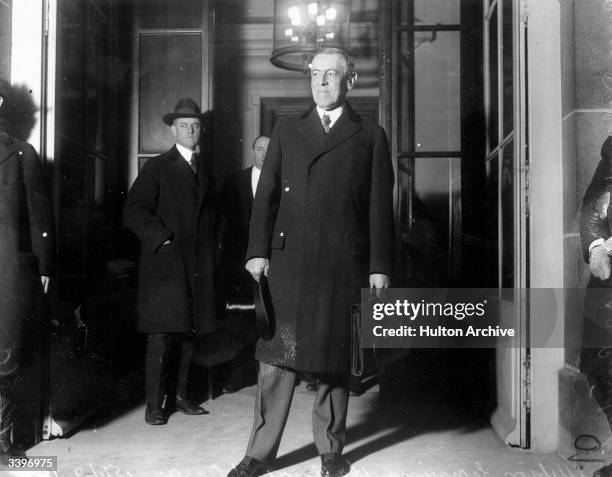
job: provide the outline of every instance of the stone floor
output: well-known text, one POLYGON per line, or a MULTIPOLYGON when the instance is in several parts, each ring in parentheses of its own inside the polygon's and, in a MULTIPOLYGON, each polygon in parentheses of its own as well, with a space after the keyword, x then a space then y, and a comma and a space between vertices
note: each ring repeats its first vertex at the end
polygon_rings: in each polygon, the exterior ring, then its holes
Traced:
MULTIPOLYGON (((381 401, 376 385, 360 396, 351 398, 345 454, 352 463, 351 477, 401 476, 406 477, 566 477, 590 476, 601 464, 593 463, 581 468, 554 455, 541 455, 506 447, 489 426, 487 422, 445 396, 417 393, 395 402, 381 401)), ((251 386, 233 394, 222 395, 203 404, 212 414, 204 416, 173 415, 166 426, 148 426, 143 422, 144 404, 133 404, 101 413, 68 437, 43 442, 28 451, 28 455, 58 455, 58 475, 80 477, 217 477, 224 476, 243 456, 250 430, 255 387, 251 386)), ((314 395, 302 384, 297 389, 277 461, 276 477, 319 476, 319 462, 310 431, 310 411, 314 395)), ((26 472, 18 472, 16 477, 24 477, 26 472)))

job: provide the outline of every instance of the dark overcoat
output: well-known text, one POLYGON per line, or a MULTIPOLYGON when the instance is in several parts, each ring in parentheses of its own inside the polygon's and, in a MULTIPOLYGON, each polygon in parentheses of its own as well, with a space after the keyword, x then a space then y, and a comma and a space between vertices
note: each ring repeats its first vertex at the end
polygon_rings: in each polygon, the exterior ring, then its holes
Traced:
MULTIPOLYGON (((15 353, 23 343, 24 334, 42 296, 40 276, 50 276, 53 272, 54 243, 55 237, 52 209, 38 156, 31 146, 0 131, 0 363, 4 364, 8 353, 15 353)), ((4 374, 8 371, 0 366, 0 374, 4 374)))
POLYGON ((248 168, 228 175, 221 189, 217 203, 217 209, 221 217, 220 235, 219 240, 223 250, 222 256, 223 278, 226 284, 237 285, 252 284, 253 280, 249 273, 243 268, 248 244, 249 223, 253 203, 252 180, 252 173, 253 167, 248 168))
POLYGON ((129 192, 124 209, 124 225, 135 233, 141 244, 138 283, 138 330, 147 333, 193 332, 207 333, 215 329, 215 309, 213 283, 216 244, 214 232, 213 193, 207 166, 200 160, 197 177, 190 166, 174 146, 170 151, 146 161, 129 192), (171 244, 163 245, 166 240, 170 240, 171 244))
POLYGON ((369 287, 369 273, 391 274, 393 243, 393 172, 386 135, 379 125, 363 122, 347 102, 344 111, 329 133, 325 134, 314 106, 300 117, 281 119, 273 131, 259 183, 251 217, 248 257, 270 257, 269 280, 276 323, 275 334, 271 341, 258 341, 256 358, 266 363, 309 372, 348 373, 350 360, 350 306, 360 301, 360 289, 369 287))

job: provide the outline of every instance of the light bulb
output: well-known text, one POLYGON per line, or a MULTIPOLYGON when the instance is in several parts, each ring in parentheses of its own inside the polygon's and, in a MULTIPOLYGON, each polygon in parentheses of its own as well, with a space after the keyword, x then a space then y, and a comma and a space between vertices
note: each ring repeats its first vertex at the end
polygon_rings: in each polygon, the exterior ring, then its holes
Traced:
POLYGON ((300 14, 299 7, 295 6, 293 6, 288 9, 288 15, 290 19, 291 19, 298 17, 299 19, 300 14))
POLYGON ((307 6, 307 10, 310 15, 315 16, 318 12, 318 4, 314 2, 313 3, 309 3, 307 6))
POLYGON ((332 21, 336 19, 337 15, 337 11, 336 8, 332 7, 328 9, 327 9, 325 13, 325 15, 327 19, 332 21))
POLYGON ((286 28, 284 32, 285 36, 289 37, 293 35, 293 29, 289 28, 287 30, 286 28))
POLYGON ((326 21, 326 19, 325 15, 320 15, 316 17, 316 22, 318 26, 324 26, 326 21))

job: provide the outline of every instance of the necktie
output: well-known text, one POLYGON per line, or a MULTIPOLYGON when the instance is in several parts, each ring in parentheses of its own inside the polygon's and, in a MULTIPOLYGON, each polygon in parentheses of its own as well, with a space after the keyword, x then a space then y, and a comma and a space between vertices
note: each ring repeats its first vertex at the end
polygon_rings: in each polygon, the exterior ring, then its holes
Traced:
POLYGON ((324 114, 323 115, 321 118, 322 125, 325 132, 328 133, 330 130, 330 126, 331 120, 329 116, 330 115, 324 114))
POLYGON ((189 163, 195 175, 196 173, 197 175, 197 154, 194 152, 192 155, 190 160, 189 163))

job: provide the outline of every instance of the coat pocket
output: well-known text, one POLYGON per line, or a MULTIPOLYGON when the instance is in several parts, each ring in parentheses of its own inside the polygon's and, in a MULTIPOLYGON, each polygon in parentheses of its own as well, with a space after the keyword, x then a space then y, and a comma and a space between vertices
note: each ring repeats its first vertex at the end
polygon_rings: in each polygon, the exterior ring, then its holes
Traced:
POLYGON ((271 242, 271 248, 274 249, 283 249, 285 245, 285 241, 286 235, 284 232, 278 232, 274 234, 274 235, 271 242))
POLYGON ((181 263, 180 255, 176 246, 173 243, 169 244, 163 245, 154 252, 143 259, 150 264, 152 273, 156 276, 160 276, 174 275, 178 273, 178 267, 181 263))

